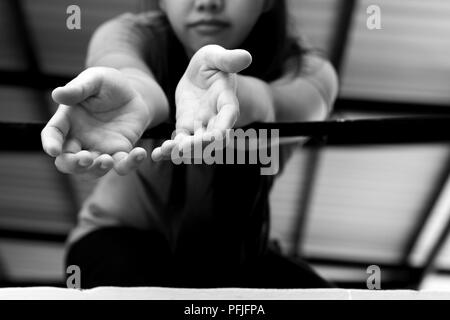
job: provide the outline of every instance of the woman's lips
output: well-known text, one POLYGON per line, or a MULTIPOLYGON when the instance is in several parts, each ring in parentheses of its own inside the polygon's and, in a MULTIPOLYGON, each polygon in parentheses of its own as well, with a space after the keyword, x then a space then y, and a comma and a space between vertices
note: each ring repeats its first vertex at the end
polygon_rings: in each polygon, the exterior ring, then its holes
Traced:
POLYGON ((222 21, 215 20, 211 20, 209 21, 200 21, 193 23, 189 24, 188 26, 196 31, 201 34, 213 34, 221 32, 230 26, 230 24, 222 21))

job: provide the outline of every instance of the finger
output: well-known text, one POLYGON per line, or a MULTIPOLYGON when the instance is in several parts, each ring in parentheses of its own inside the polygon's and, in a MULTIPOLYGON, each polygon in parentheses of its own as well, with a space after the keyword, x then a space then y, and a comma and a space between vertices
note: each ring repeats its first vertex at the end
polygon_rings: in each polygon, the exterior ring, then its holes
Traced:
POLYGON ((177 129, 177 133, 174 139, 173 140, 178 144, 186 138, 190 136, 191 136, 190 132, 186 130, 181 129, 177 129))
POLYGON ((170 154, 163 154, 161 147, 155 148, 152 153, 151 157, 153 161, 157 162, 165 160, 170 160, 178 162, 178 160, 182 158, 182 155, 177 145, 175 145, 171 150, 170 154))
POLYGON ((162 161, 165 160, 173 160, 173 154, 177 154, 179 153, 177 145, 172 149, 171 154, 167 155, 163 155, 161 148, 162 147, 158 147, 154 149, 151 155, 152 160, 156 162, 162 161))
POLYGON ((113 155, 113 158, 115 162, 114 167, 115 171, 120 175, 127 175, 132 171, 138 168, 141 163, 145 160, 147 156, 147 152, 142 148, 138 147, 133 149, 130 153, 123 152, 119 152, 113 155))
POLYGON ((71 105, 75 105, 82 102, 92 96, 96 95, 100 90, 103 80, 103 78, 99 72, 95 72, 91 69, 87 69, 78 75, 78 76, 63 87, 56 88, 52 93, 52 97, 55 102, 62 104, 71 105))
POLYGON ((171 160, 176 160, 182 157, 181 146, 184 142, 192 136, 187 130, 181 129, 177 129, 175 135, 173 139, 165 142, 163 144, 160 148, 156 148, 152 153, 152 158, 154 161, 171 160))
POLYGON ((230 90, 225 90, 219 95, 217 103, 217 111, 218 113, 215 119, 213 130, 217 130, 221 131, 233 128, 238 119, 239 115, 239 102, 237 98, 235 93, 230 90))
POLYGON ((209 121, 208 122, 206 131, 208 132, 213 130, 214 129, 214 125, 216 120, 216 117, 211 117, 209 121))
POLYGON ((167 157, 171 158, 170 157, 172 150, 177 144, 174 140, 167 140, 162 144, 160 148, 161 150, 162 156, 166 159, 167 157))
POLYGON ((112 155, 112 156, 115 163, 118 163, 128 156, 128 153, 126 152, 117 152, 112 155))
POLYGON ((213 130, 217 130, 224 131, 233 128, 233 127, 237 120, 238 114, 238 113, 237 109, 235 105, 227 104, 222 107, 217 115, 214 123, 213 130))
POLYGON ((158 162, 163 160, 163 156, 162 154, 161 147, 159 147, 155 148, 152 152, 151 157, 153 161, 158 162))
POLYGON ((205 136, 206 130, 205 128, 199 128, 195 133, 193 137, 193 141, 194 147, 200 145, 198 144, 202 145, 204 140, 205 140, 205 136))
POLYGON ((81 177, 85 179, 97 179, 103 176, 111 170, 114 166, 114 161, 112 157, 110 155, 106 154, 102 154, 95 159, 93 164, 86 171, 86 173, 82 174, 81 177))
MULTIPOLYGON (((190 158, 198 158, 202 156, 203 147, 205 144, 204 142, 206 129, 204 128, 201 128, 197 129, 194 135, 189 138, 185 139, 183 143, 184 149, 181 150, 189 150, 190 147, 190 158), (189 141, 190 145, 188 147, 188 143, 189 141)), ((184 156, 188 156, 189 154, 185 154, 184 156)))
POLYGON ((216 130, 214 127, 216 120, 217 117, 215 116, 209 120, 206 131, 204 134, 204 140, 207 141, 212 141, 210 142, 217 140, 218 136, 220 138, 221 135, 220 130, 216 130))
POLYGON ((194 143, 194 135, 185 135, 187 136, 183 136, 177 144, 178 149, 182 152, 183 156, 188 154, 192 154, 193 147, 194 143))
POLYGON ((215 45, 213 45, 207 53, 206 56, 207 61, 214 67, 222 71, 229 73, 236 73, 240 72, 248 67, 252 62, 252 56, 248 51, 240 49, 232 50, 226 50, 225 48, 215 45))
POLYGON ((70 129, 69 112, 70 110, 68 106, 64 105, 60 105, 55 113, 44 128, 41 133, 41 140, 44 151, 50 156, 55 157, 61 154, 63 145, 67 135, 70 129))
MULTIPOLYGON (((204 153, 206 147, 215 141, 219 142, 224 139, 223 138, 225 134, 226 133, 223 133, 218 130, 214 130, 208 131, 206 129, 202 130, 198 130, 194 136, 194 140, 193 145, 194 152, 192 157, 198 159, 202 159, 203 157, 203 151, 204 153)), ((214 148, 217 148, 219 144, 215 144, 214 148)))
POLYGON ((63 146, 63 152, 66 153, 77 153, 83 150, 82 149, 81 143, 78 139, 72 138, 67 140, 66 140, 63 146))
POLYGON ((62 153, 61 155, 57 156, 55 160, 55 164, 58 170, 64 173, 71 174, 77 174, 86 173, 89 167, 93 164, 95 155, 88 151, 84 150, 77 153, 62 153))
POLYGON ((213 124, 210 129, 205 132, 204 137, 204 142, 210 142, 219 141, 223 140, 225 136, 225 132, 222 130, 220 130, 214 129, 213 124))

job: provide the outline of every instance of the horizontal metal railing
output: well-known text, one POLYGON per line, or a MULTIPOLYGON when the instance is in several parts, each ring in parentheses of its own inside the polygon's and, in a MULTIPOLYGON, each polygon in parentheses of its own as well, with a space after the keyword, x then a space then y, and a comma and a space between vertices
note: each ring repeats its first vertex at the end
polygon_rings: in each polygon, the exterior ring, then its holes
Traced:
MULTIPOLYGON (((256 123, 243 129, 248 129, 252 128, 257 130, 264 129, 269 130, 278 129, 280 138, 297 137, 310 137, 323 139, 326 145, 336 146, 390 144, 428 143, 439 142, 450 142, 450 116, 443 115, 441 116, 423 116, 401 117, 369 119, 345 120, 333 120, 317 122, 282 123, 256 123)), ((0 151, 42 151, 40 133, 45 124, 37 122, 29 123, 0 122, 0 151)), ((169 138, 174 130, 174 126, 169 124, 162 124, 145 132, 142 139, 154 138, 169 138)))

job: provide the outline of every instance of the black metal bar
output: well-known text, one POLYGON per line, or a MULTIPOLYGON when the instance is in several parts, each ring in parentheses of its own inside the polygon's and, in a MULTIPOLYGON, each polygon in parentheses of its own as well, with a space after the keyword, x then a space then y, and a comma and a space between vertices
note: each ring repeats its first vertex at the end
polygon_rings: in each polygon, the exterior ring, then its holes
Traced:
POLYGON ((441 193, 448 180, 450 176, 450 154, 442 171, 439 175, 438 180, 436 184, 428 202, 424 205, 424 209, 422 214, 419 218, 413 230, 410 235, 408 240, 405 246, 404 255, 401 262, 405 265, 409 264, 409 260, 414 249, 420 236, 424 230, 425 226, 426 226, 432 212, 441 195, 441 193))
POLYGON ((435 269, 435 274, 440 275, 445 275, 450 276, 450 269, 438 268, 435 269))
MULTIPOLYGON (((419 268, 393 263, 380 263, 379 261, 347 260, 336 258, 332 258, 314 257, 311 256, 307 257, 297 257, 309 264, 314 268, 323 267, 357 269, 361 270, 361 272, 365 272, 370 265, 377 265, 380 269, 382 273, 382 288, 385 289, 411 289, 411 283, 412 279, 415 279, 416 275, 419 271, 419 268), (392 279, 388 280, 383 275, 386 271, 393 275, 392 279)), ((347 287, 356 285, 362 289, 367 289, 367 285, 365 281, 332 281, 339 287, 347 287)))
MULTIPOLYGON (((242 128, 246 130, 252 128, 270 130, 278 129, 280 137, 307 137, 326 138, 328 146, 347 146, 393 144, 410 144, 440 142, 450 142, 450 116, 441 117, 414 117, 344 120, 333 120, 321 122, 277 123, 258 123, 242 128)), ((0 122, 0 150, 23 151, 41 151, 40 133, 45 123, 10 123, 0 122)), ((164 124, 144 132, 143 138, 170 138, 175 126, 164 124)))
POLYGON ((302 187, 302 191, 298 201, 299 208, 298 213, 294 218, 293 224, 294 228, 292 235, 292 241, 293 245, 290 254, 292 256, 301 255, 305 231, 311 206, 312 195, 314 194, 315 184, 319 166, 321 148, 323 141, 321 140, 316 140, 308 144, 310 146, 315 146, 316 148, 309 150, 309 152, 303 172, 305 173, 305 181, 302 187))
POLYGON ((25 71, 16 71, 0 70, 0 85, 5 86, 9 86, 24 87, 41 90, 49 90, 67 84, 72 78, 68 76, 62 75, 36 74, 35 72, 25 71))
MULTIPOLYGON (((376 265, 380 268, 381 272, 382 284, 381 282, 382 289, 413 289, 416 287, 411 287, 411 282, 415 279, 416 275, 419 271, 419 269, 411 266, 405 266, 392 263, 381 263, 377 261, 359 261, 353 260, 353 261, 329 258, 302 258, 314 268, 322 267, 356 269, 361 270, 361 273, 366 272, 367 268, 372 265, 376 265), (387 278, 385 274, 389 274, 392 276, 387 278)), ((347 281, 353 284, 360 284, 360 289, 367 289, 366 281, 347 281)), ((347 287, 344 281, 332 281, 339 287, 347 287)), ((366 277, 370 277, 368 273, 366 277)))
POLYGON ((437 240, 434 244, 428 256, 425 261, 426 261, 424 265, 418 271, 415 276, 415 283, 416 287, 420 286, 420 285, 426 276, 436 269, 436 261, 439 255, 447 240, 450 233, 450 211, 449 213, 449 218, 446 223, 445 226, 439 235, 437 240))
POLYGON ((423 116, 426 115, 450 115, 450 104, 429 104, 409 102, 399 102, 383 100, 378 100, 360 99, 340 97, 337 100, 334 106, 334 110, 338 112, 350 112, 354 111, 367 114, 374 113, 374 114, 381 113, 392 115, 401 114, 399 115, 410 114, 423 116))
POLYGON ((38 279, 34 280, 26 280, 22 281, 6 280, 1 280, 0 283, 0 288, 11 288, 16 287, 14 288, 20 287, 24 288, 25 287, 44 287, 63 288, 67 288, 63 280, 57 281, 59 280, 47 280, 38 279))
POLYGON ((298 256, 297 258, 304 260, 311 264, 317 265, 328 266, 336 266, 350 268, 358 268, 366 270, 369 266, 374 265, 378 266, 382 269, 402 272, 406 271, 408 272, 417 270, 417 268, 410 266, 404 266, 400 264, 394 263, 380 263, 379 261, 363 260, 356 260, 333 258, 328 258, 312 256, 298 256))
POLYGON ((28 66, 28 71, 31 73, 40 73, 39 68, 39 63, 36 52, 34 48, 33 42, 26 23, 28 20, 26 16, 22 5, 22 1, 12 0, 8 0, 9 5, 11 8, 11 14, 15 23, 15 27, 17 32, 20 37, 21 42, 28 66))
POLYGON ((354 16, 358 4, 358 0, 342 0, 339 4, 339 10, 338 17, 335 29, 336 30, 333 36, 333 41, 330 60, 336 69, 339 75, 342 67, 352 28, 354 16))
POLYGON ((66 241, 68 234, 52 233, 43 232, 29 231, 18 230, 4 229, 0 229, 0 239, 17 239, 24 240, 39 241, 46 242, 63 243, 66 241))

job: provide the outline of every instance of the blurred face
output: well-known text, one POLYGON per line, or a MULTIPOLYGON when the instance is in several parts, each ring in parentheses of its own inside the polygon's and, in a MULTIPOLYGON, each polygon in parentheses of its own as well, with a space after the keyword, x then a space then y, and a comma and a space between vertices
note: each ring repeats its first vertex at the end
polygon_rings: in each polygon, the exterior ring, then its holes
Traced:
POLYGON ((211 44, 216 44, 229 49, 238 48, 248 36, 256 23, 259 17, 267 8, 268 0, 160 0, 161 9, 165 12, 177 36, 184 46, 188 55, 194 54, 197 50, 206 45, 211 44))

